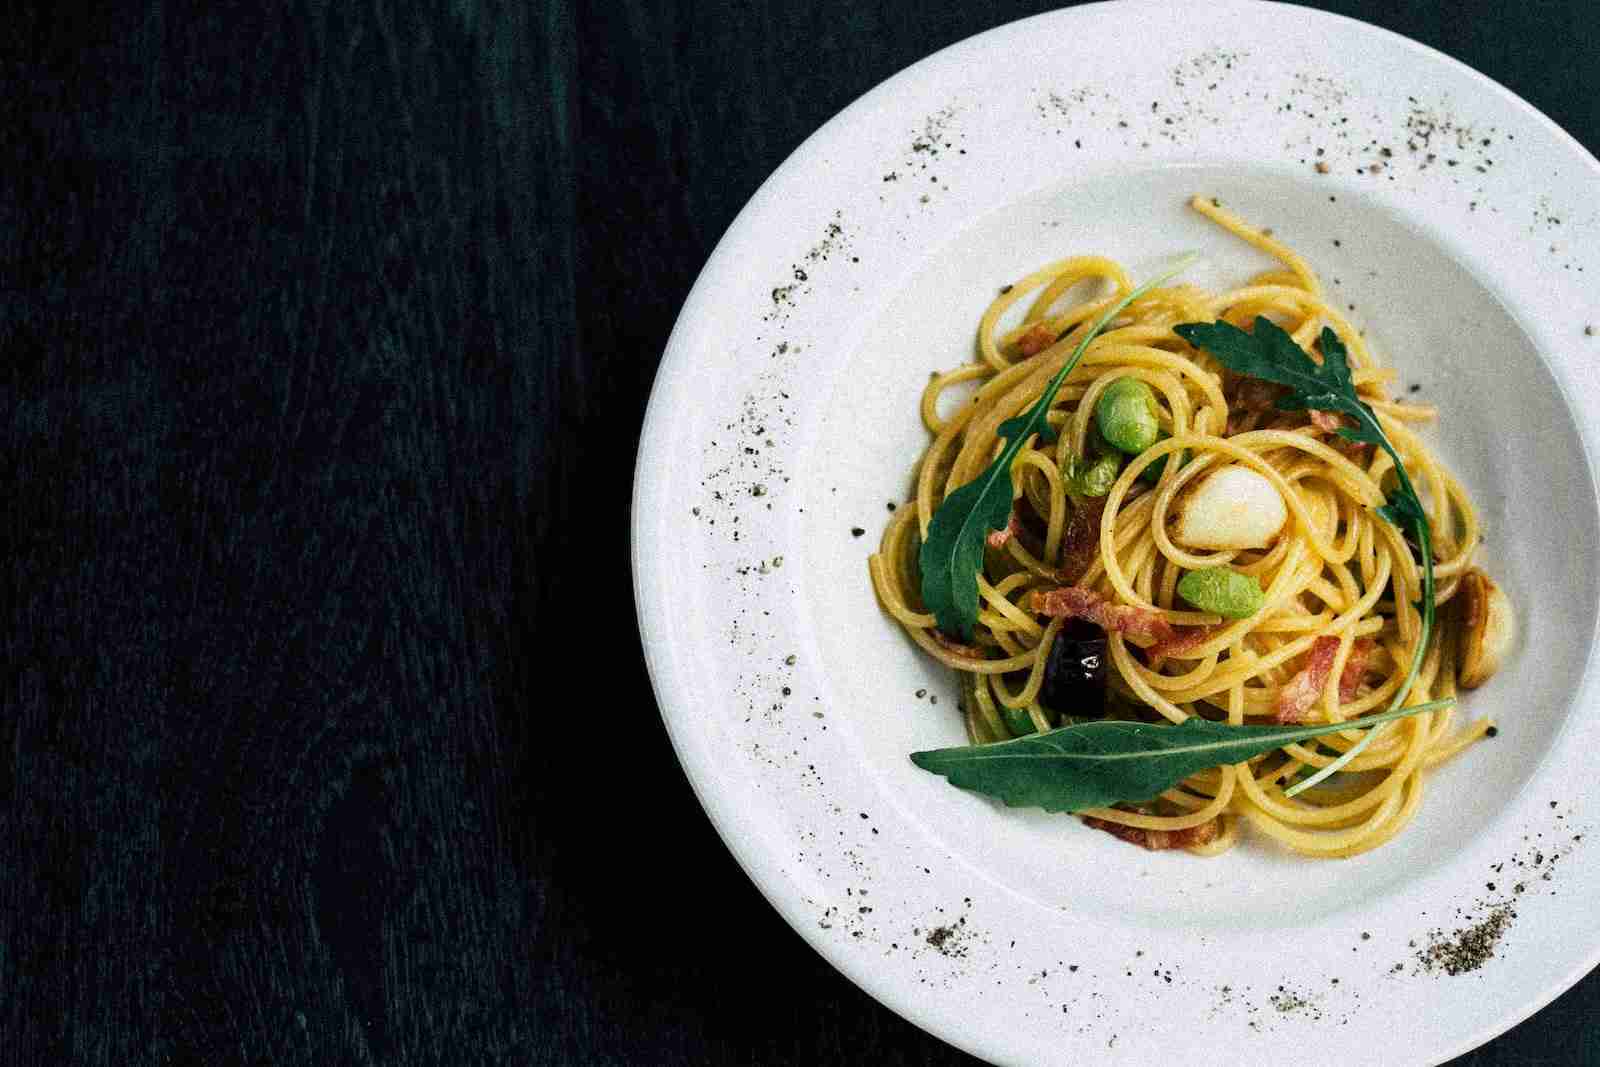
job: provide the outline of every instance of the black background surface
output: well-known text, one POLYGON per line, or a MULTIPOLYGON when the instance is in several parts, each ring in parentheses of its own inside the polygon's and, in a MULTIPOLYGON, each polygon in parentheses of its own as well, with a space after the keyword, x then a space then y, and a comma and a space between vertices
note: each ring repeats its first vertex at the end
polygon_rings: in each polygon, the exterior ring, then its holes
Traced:
MULTIPOLYGON (((743 876, 704 818, 666 742, 639 654, 626 558, 629 485, 646 394, 675 314, 715 242, 756 187, 800 141, 861 92, 933 50, 1045 6, 905 2, 505 4, 204 4, 177 1, 92 15, 34 6, 0 20, 0 700, 0 1063, 306 1063, 951 1064, 973 1062, 879 1007, 804 946, 743 876)), ((1322 3, 1438 47, 1516 90, 1591 148, 1600 147, 1600 87, 1590 3, 1322 3)), ((1460 1063, 1561 1064, 1597 1059, 1600 976, 1593 976, 1528 1022, 1460 1063)))

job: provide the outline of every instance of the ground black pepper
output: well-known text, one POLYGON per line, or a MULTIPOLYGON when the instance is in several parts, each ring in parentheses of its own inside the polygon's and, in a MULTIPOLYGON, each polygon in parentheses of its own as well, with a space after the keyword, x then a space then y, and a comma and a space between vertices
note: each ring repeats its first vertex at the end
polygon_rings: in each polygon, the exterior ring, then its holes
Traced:
POLYGON ((1453 976, 1476 970, 1494 957, 1497 945, 1516 913, 1507 902, 1492 907, 1485 917, 1472 924, 1447 934, 1437 931, 1430 935, 1428 944, 1417 952, 1416 957, 1422 969, 1429 973, 1440 971, 1453 976))

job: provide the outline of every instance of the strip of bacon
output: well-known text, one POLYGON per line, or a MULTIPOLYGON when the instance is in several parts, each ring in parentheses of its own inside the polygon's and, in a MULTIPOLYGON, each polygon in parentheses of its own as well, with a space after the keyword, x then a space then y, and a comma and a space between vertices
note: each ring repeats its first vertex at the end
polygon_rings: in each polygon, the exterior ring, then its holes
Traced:
POLYGON ((1371 638, 1359 638, 1353 644, 1340 677, 1339 688, 1339 698, 1342 703, 1353 700, 1364 678, 1367 659, 1376 648, 1376 642, 1371 638))
POLYGON ((990 548, 999 549, 1004 547, 1020 530, 1020 521, 1014 510, 1005 528, 992 531, 986 536, 986 543, 990 548))
POLYGON ((1018 350, 1025 356, 1032 357, 1052 344, 1057 338, 1046 323, 1040 322, 1035 325, 1016 342, 1018 350))
POLYGON ((1307 714, 1315 703, 1325 686, 1338 650, 1339 638, 1330 636, 1316 638, 1309 651, 1304 666, 1280 690, 1275 701, 1275 721, 1281 724, 1299 724, 1307 721, 1307 714))
POLYGON ((1311 408, 1308 412, 1311 423, 1317 428, 1325 432, 1332 433, 1345 425, 1343 417, 1340 413, 1311 408))
POLYGON ((1228 376, 1231 387, 1231 404, 1246 412, 1261 413, 1272 409, 1279 397, 1285 395, 1288 391, 1286 387, 1246 375, 1234 374, 1230 372, 1228 376))
POLYGON ((1065 584, 1073 584, 1082 578, 1098 555, 1100 525, 1105 505, 1105 497, 1078 498, 1064 528, 1061 549, 1061 562, 1057 570, 1057 578, 1065 584))
POLYGON ((1352 462, 1364 469, 1370 465, 1375 451, 1375 444, 1352 441, 1340 436, 1334 436, 1328 443, 1352 462))
POLYGON ((1182 657, 1187 655, 1222 631, 1228 624, 1193 627, 1181 630, 1175 630, 1174 638, 1153 645, 1145 651, 1151 656, 1172 657, 1182 657))
POLYGON ((1083 816, 1082 821, 1087 825, 1104 831, 1123 841, 1138 845, 1149 850, 1163 850, 1194 847, 1208 843, 1215 839, 1218 832, 1218 821, 1214 819, 1183 830, 1170 831, 1133 827, 1090 816, 1083 816))
POLYGON ((1154 609, 1112 603, 1094 591, 1074 586, 1065 586, 1042 593, 1033 593, 1033 611, 1053 617, 1082 618, 1094 623, 1107 632, 1117 632, 1159 643, 1176 637, 1175 629, 1154 609))

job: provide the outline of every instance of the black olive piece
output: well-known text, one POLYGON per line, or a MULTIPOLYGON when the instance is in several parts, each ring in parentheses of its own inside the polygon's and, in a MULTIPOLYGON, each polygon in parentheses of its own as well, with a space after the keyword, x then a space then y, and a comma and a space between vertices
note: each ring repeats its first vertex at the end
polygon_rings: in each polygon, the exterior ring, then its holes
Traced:
POLYGON ((1102 628, 1082 620, 1073 620, 1058 633, 1048 654, 1040 696, 1041 702, 1060 716, 1100 718, 1105 712, 1107 640, 1102 628))

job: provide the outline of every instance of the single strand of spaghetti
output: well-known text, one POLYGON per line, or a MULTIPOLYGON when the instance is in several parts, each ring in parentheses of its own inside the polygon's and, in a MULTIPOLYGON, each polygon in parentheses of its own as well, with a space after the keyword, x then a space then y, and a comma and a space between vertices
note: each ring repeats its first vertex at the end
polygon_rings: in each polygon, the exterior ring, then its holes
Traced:
POLYGON ((1045 462, 1053 468, 1054 464, 1040 448, 1028 448, 1019 453, 1020 464, 1012 466, 1019 492, 1016 500, 1027 504, 1036 515, 1048 516, 1050 512, 1050 489, 1047 477, 1040 468, 1028 456, 1045 457, 1045 462))
POLYGON ((920 405, 920 412, 923 423, 929 432, 936 435, 944 428, 946 422, 938 417, 937 408, 938 400, 946 388, 959 383, 982 377, 990 373, 990 369, 981 363, 963 365, 951 371, 934 374, 923 390, 920 405))
POLYGON ((1153 538, 1144 535, 1136 541, 1124 561, 1127 571, 1133 575, 1132 583, 1136 593, 1143 602, 1155 604, 1155 598, 1152 585, 1153 561, 1158 557, 1153 538))
POLYGON ((932 627, 936 621, 933 615, 917 613, 908 608, 887 576, 881 556, 873 555, 868 562, 870 575, 880 603, 894 618, 907 628, 914 631, 932 627))
POLYGON ((1049 719, 1040 703, 1036 700, 1029 704, 1027 710, 1036 732, 1045 732, 1053 728, 1054 724, 1049 719))
POLYGON ((1156 601, 1162 608, 1171 608, 1174 604, 1177 596, 1176 587, 1183 573, 1181 569, 1163 557, 1158 556, 1156 561, 1160 567, 1160 573, 1157 585, 1156 601))
POLYGON ((1017 598, 1014 594, 1033 584, 1033 580, 1027 573, 1018 572, 1007 576, 993 583, 993 588, 996 593, 1014 602, 1017 598))
POLYGON ((967 675, 969 681, 967 691, 969 707, 977 709, 979 719, 988 733, 997 739, 1007 739, 1011 735, 987 690, 987 686, 981 677, 976 675, 967 675))
POLYGON ((903 509, 889 524, 880 543, 880 552, 869 557, 868 565, 874 588, 880 602, 902 625, 914 629, 930 627, 936 622, 933 615, 913 611, 902 590, 907 587, 896 581, 890 569, 891 561, 904 558, 904 536, 914 517, 909 509, 903 509))
POLYGON ((1373 583, 1378 564, 1377 539, 1374 522, 1362 521, 1359 539, 1356 560, 1363 587, 1370 587, 1373 583))
POLYGON ((1250 277, 1247 282, 1248 285, 1273 285, 1295 287, 1300 287, 1300 280, 1292 271, 1279 269, 1263 271, 1250 277))
POLYGON ((919 537, 916 532, 916 513, 913 508, 898 508, 886 527, 880 549, 886 567, 891 567, 899 589, 903 591, 914 591, 915 597, 903 596, 907 605, 915 605, 920 600, 920 579, 916 558, 919 537))
POLYGON ((1235 816, 1226 813, 1218 817, 1219 828, 1217 833, 1209 842, 1189 847, 1186 851, 1195 856, 1206 858, 1213 858, 1229 851, 1237 845, 1239 840, 1238 820, 1235 816))
POLYGON ((1428 739, 1428 749, 1430 756, 1439 748, 1447 743, 1446 736, 1451 731, 1455 717, 1455 705, 1439 710, 1435 717, 1436 720, 1428 739))
POLYGON ((1034 658, 1033 652, 997 659, 976 659, 951 652, 942 647, 931 635, 931 629, 911 629, 907 632, 921 648, 940 662, 954 669, 980 674, 1001 673, 1029 668, 1034 658))
POLYGON ((1443 471, 1444 479, 1452 504, 1451 511, 1460 518, 1462 528, 1456 540, 1456 550, 1454 554, 1435 563, 1435 579, 1439 581, 1457 577, 1469 569, 1480 537, 1480 522, 1476 509, 1458 480, 1447 471, 1443 471))
POLYGON ((1281 634, 1302 633, 1312 631, 1323 632, 1335 616, 1329 612, 1321 612, 1316 614, 1298 615, 1280 614, 1258 623, 1251 632, 1255 634, 1281 634))
MULTIPOLYGON (((1381 415, 1402 422, 1429 422, 1437 420, 1439 416, 1438 409, 1431 405, 1424 405, 1392 400, 1368 400, 1369 405, 1381 415)), ((1363 384, 1357 381, 1357 385, 1363 384)))
MULTIPOLYGON (((1459 645, 1459 635, 1454 626, 1441 627, 1440 639, 1438 643, 1439 657, 1434 689, 1436 698, 1448 698, 1457 696, 1457 656, 1459 645)), ((1450 706, 1436 713, 1433 728, 1428 738, 1428 746, 1430 754, 1442 743, 1454 720, 1455 706, 1450 706)))
POLYGON ((1429 750, 1424 762, 1425 766, 1430 768, 1450 759, 1466 748, 1476 743, 1486 736, 1486 732, 1494 726, 1493 720, 1485 718, 1468 723, 1454 738, 1439 743, 1429 750))
MULTIPOLYGON (((1044 560, 1059 559, 1059 549, 1066 511, 1065 490, 1059 469, 1046 453, 1030 448, 1022 455, 1020 465, 1024 470, 1036 472, 1044 479, 1047 487, 1047 501, 1043 513, 1047 518, 1047 530, 1044 551, 1044 560)), ((1041 574, 1045 573, 1042 561, 1038 566, 1041 574)))
POLYGON ((1086 809, 1079 814, 1126 826, 1154 830, 1177 831, 1201 825, 1215 818, 1228 807, 1233 795, 1233 782, 1229 776, 1219 797, 1186 814, 1167 816, 1151 815, 1112 808, 1098 808, 1086 809))
MULTIPOLYGON (((1394 368, 1375 365, 1352 368, 1352 383, 1359 390, 1365 388, 1382 392, 1381 387, 1389 385, 1398 380, 1398 373, 1394 368)), ((1387 399, 1386 395, 1378 399, 1387 399)))
POLYGON ((1283 264, 1308 291, 1315 295, 1322 293, 1320 283, 1306 262, 1287 245, 1249 223, 1241 217, 1223 208, 1215 199, 1195 195, 1189 202, 1191 208, 1247 243, 1273 257, 1283 264))
POLYGON ((1420 635, 1420 615, 1412 604, 1420 595, 1420 575, 1415 561, 1401 531, 1390 523, 1384 523, 1376 527, 1376 533, 1384 547, 1380 558, 1389 560, 1393 568, 1391 576, 1395 615, 1400 634, 1407 644, 1414 646, 1420 635))

